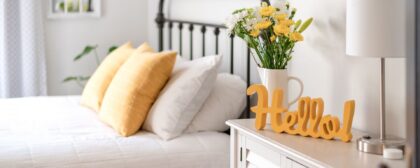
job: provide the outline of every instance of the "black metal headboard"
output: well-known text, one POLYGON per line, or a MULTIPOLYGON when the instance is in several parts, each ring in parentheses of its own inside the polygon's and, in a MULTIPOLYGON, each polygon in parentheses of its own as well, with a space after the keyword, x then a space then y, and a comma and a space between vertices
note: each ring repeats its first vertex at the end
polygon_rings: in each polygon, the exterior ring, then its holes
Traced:
MULTIPOLYGON (((204 57, 206 52, 205 50, 206 42, 206 38, 207 28, 212 28, 214 29, 213 33, 215 37, 215 55, 219 54, 219 37, 221 29, 227 29, 224 25, 213 24, 198 22, 189 21, 181 20, 176 20, 168 18, 165 18, 164 12, 164 0, 160 0, 158 12, 157 16, 155 20, 157 24, 158 28, 158 45, 159 51, 162 51, 164 47, 164 28, 166 23, 168 30, 168 48, 171 49, 173 48, 172 43, 172 30, 175 24, 179 30, 179 55, 184 56, 182 52, 183 44, 183 38, 182 31, 184 26, 188 26, 188 28, 190 35, 190 50, 189 57, 191 61, 194 58, 193 55, 194 44, 193 39, 193 32, 195 26, 201 26, 202 42, 202 56, 204 57)), ((234 75, 234 40, 235 36, 233 33, 230 37, 230 73, 234 75)), ((246 81, 248 87, 251 83, 250 70, 250 63, 251 53, 249 47, 247 50, 246 81)), ((250 99, 248 96, 247 101, 247 110, 250 106, 250 99)), ((248 118, 250 117, 250 113, 246 112, 243 117, 248 118)), ((269 0, 263 0, 261 1, 269 3, 269 0)))

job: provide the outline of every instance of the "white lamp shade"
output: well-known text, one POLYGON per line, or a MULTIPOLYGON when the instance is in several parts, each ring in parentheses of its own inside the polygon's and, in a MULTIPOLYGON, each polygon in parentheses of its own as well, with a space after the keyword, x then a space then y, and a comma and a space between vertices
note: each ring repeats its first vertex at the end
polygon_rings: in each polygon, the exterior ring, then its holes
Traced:
POLYGON ((406 30, 405 27, 406 22, 405 11, 405 0, 347 0, 346 37, 346 54, 351 56, 374 57, 405 57, 406 30))

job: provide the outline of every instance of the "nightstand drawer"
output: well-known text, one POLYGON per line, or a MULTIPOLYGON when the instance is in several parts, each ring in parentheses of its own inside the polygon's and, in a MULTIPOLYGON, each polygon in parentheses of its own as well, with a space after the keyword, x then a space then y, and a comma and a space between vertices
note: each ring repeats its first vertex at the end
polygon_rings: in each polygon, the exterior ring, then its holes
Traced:
POLYGON ((258 165, 264 165, 264 167, 282 167, 282 161, 284 161, 285 156, 271 149, 273 148, 267 145, 268 144, 261 143, 257 140, 252 137, 246 136, 242 136, 245 137, 243 148, 245 149, 245 156, 247 163, 251 163, 251 164, 256 166, 259 167, 258 165))
POLYGON ((244 137, 242 148, 246 150, 243 154, 246 162, 245 164, 247 168, 307 168, 310 167, 306 165, 293 159, 288 157, 280 151, 275 149, 275 147, 271 146, 266 143, 264 143, 251 136, 242 135, 243 139, 244 137))

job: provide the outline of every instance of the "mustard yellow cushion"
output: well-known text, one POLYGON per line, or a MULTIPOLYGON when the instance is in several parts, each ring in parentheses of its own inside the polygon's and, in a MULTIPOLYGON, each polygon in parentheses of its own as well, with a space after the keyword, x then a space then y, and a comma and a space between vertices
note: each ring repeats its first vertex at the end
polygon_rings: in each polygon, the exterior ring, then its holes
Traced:
MULTIPOLYGON (((120 67, 135 50, 130 42, 124 44, 115 50, 106 57, 91 77, 87 83, 84 89, 81 99, 81 104, 94 110, 98 112, 101 106, 102 101, 106 91, 114 76, 120 67)), ((140 47, 136 49, 138 53, 139 52, 152 52, 153 50, 147 43, 143 43, 140 47)))
POLYGON ((112 81, 105 95, 99 116, 101 120, 112 127, 123 136, 129 136, 135 134, 139 129, 144 121, 151 106, 166 83, 170 76, 176 59, 176 52, 164 52, 160 53, 144 52, 145 53, 134 52, 121 67, 112 81))

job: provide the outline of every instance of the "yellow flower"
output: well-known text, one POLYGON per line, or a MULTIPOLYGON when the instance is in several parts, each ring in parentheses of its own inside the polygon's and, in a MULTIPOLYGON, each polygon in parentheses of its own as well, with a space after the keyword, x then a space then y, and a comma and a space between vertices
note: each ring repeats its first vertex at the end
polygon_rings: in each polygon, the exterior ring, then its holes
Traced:
POLYGON ((276 40, 276 36, 274 35, 273 34, 270 38, 270 41, 273 42, 276 40))
POLYGON ((292 34, 291 32, 290 39, 293 41, 303 41, 304 39, 304 38, 301 34, 297 32, 293 32, 292 34))
POLYGON ((260 30, 258 29, 253 29, 252 31, 251 29, 250 35, 253 37, 258 37, 260 33, 260 30))
POLYGON ((261 16, 271 16, 275 11, 276 13, 276 8, 272 6, 264 6, 263 4, 263 8, 262 6, 259 12, 261 16))
POLYGON ((287 26, 283 25, 276 25, 272 28, 274 29, 274 33, 277 35, 283 35, 287 36, 289 34, 290 30, 291 29, 287 26))
POLYGON ((260 30, 265 29, 271 26, 272 24, 272 22, 268 20, 264 20, 264 21, 257 23, 254 27, 255 29, 259 29, 260 30))
POLYGON ((284 14, 278 14, 274 16, 275 19, 279 22, 280 22, 286 19, 287 18, 287 14, 283 13, 284 14))
POLYGON ((281 21, 280 20, 279 24, 287 26, 290 26, 294 24, 294 21, 293 21, 289 19, 286 19, 281 21))

